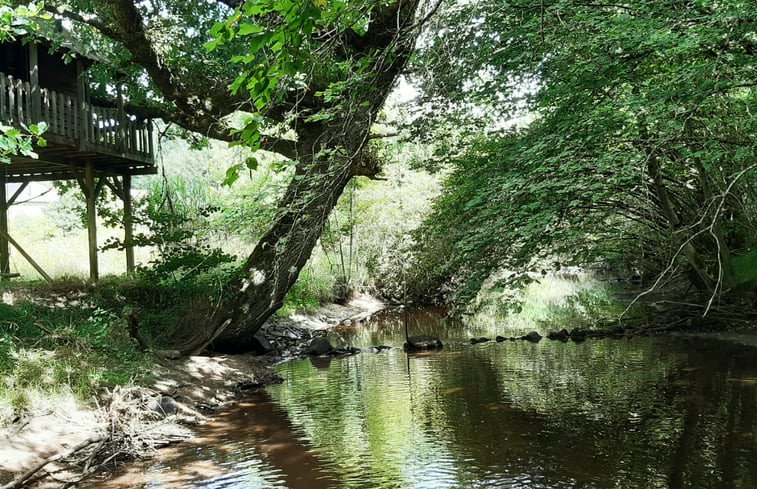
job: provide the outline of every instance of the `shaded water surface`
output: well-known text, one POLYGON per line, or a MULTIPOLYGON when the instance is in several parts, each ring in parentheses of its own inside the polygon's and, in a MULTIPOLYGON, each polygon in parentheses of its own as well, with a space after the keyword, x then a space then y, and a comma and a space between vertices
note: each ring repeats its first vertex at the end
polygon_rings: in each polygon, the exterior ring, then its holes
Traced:
MULTIPOLYGON (((536 345, 523 342, 464 344, 467 337, 508 333, 442 320, 438 311, 421 311, 410 317, 411 333, 436 333, 447 343, 443 352, 409 356, 398 349, 331 360, 288 362, 277 367, 285 382, 255 395, 200 430, 200 441, 183 445, 101 487, 375 488, 511 488, 757 488, 757 349, 720 342, 671 338, 635 338, 631 340, 591 340, 580 344, 543 341, 536 345)), ((358 329, 342 329, 334 339, 361 347, 379 344, 402 346, 401 318, 389 315, 358 329)))

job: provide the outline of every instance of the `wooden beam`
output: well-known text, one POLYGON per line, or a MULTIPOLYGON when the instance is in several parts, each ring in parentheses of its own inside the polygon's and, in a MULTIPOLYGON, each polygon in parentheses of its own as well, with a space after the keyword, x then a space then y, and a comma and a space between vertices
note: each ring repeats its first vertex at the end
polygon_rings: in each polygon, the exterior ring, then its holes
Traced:
POLYGON ((100 177, 97 182, 95 186, 94 193, 95 201, 100 195, 103 187, 106 182, 106 178, 104 177, 100 177))
POLYGON ((135 265, 135 261, 133 241, 133 214, 131 192, 131 175, 124 175, 122 181, 122 198, 124 207, 123 209, 124 241, 125 245, 126 261, 127 275, 134 275, 135 265))
POLYGON ((31 115, 30 119, 33 124, 37 124, 42 119, 41 100, 41 95, 39 75, 38 48, 36 42, 31 42, 28 44, 29 58, 29 72, 31 103, 31 115))
POLYGON ((19 252, 35 269, 47 282, 52 282, 52 278, 43 270, 36 261, 32 259, 30 255, 7 233, 0 229, 0 237, 8 242, 16 248, 19 252))
POLYGON ((97 282, 99 275, 97 247, 97 227, 96 223, 97 215, 96 209, 97 189, 94 179, 94 171, 92 163, 88 161, 85 167, 84 187, 85 191, 87 214, 88 243, 89 249, 90 279, 92 283, 97 282))
POLYGON ((124 199, 123 186, 120 182, 119 184, 117 177, 113 176, 111 181, 108 177, 104 177, 103 180, 106 186, 111 189, 111 190, 116 196, 122 200, 124 199))
POLYGON ((17 199, 23 191, 28 186, 29 182, 22 182, 12 196, 8 199, 7 200, 6 206, 8 207, 14 204, 17 199))
MULTIPOLYGON (((9 274, 10 270, 9 241, 4 237, 8 235, 8 218, 7 213, 8 207, 6 191, 6 183, 5 176, 3 173, 0 177, 0 260, 0 274, 9 274)), ((2 280, 7 280, 7 278, 3 276, 2 280)))

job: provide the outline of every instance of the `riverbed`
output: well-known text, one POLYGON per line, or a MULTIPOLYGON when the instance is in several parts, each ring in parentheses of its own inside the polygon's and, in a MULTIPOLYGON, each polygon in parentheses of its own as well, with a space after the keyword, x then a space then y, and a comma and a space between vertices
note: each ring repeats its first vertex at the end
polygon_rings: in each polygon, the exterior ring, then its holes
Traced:
POLYGON ((332 333, 331 341, 360 348, 381 344, 396 347, 379 353, 364 353, 342 358, 310 358, 283 363, 276 368, 285 382, 255 393, 199 428, 196 439, 161 452, 156 458, 132 466, 114 478, 95 484, 100 488, 460 488, 757 488, 757 348, 708 339, 666 336, 592 340, 579 343, 542 340, 538 345, 522 341, 470 345, 468 338, 511 334, 493 324, 471 324, 443 318, 442 310, 416 311, 408 316, 410 334, 437 334, 446 345, 441 352, 408 355, 400 349, 404 339, 402 312, 384 314, 366 324, 342 328, 332 333))

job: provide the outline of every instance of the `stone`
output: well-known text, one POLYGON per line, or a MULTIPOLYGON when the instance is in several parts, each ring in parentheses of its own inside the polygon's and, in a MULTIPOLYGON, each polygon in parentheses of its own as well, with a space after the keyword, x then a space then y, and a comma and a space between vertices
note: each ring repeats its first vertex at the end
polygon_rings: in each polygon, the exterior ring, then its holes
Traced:
POLYGON ((542 337, 538 332, 534 331, 532 331, 522 337, 521 339, 534 343, 538 343, 542 338, 542 337))
POLYGON ((172 360, 179 359, 181 356, 181 352, 178 350, 156 350, 155 353, 156 355, 166 359, 170 359, 172 360))
POLYGON ((471 338, 470 341, 471 344, 475 344, 482 343, 490 341, 489 338, 481 337, 479 338, 471 338))
POLYGON ((443 349, 443 344, 437 337, 430 335, 418 335, 407 338, 407 342, 403 346, 404 351, 413 351, 432 350, 443 349))
POLYGON ((547 336, 548 339, 553 340, 558 340, 562 342, 567 342, 570 336, 570 335, 566 329, 561 329, 560 331, 556 332, 549 332, 547 336))
POLYGON ((253 338, 250 344, 253 352, 260 355, 264 355, 274 350, 274 348, 270 342, 264 334, 260 331, 258 331, 253 338))
POLYGON ((498 342, 502 342, 506 340, 506 338, 498 335, 497 337, 496 335, 496 341, 498 342))
POLYGON ((570 333, 570 339, 574 342, 576 343, 580 343, 586 340, 587 336, 587 332, 583 330, 577 329, 573 329, 570 333))
POLYGON ((328 354, 334 350, 334 347, 330 343, 328 339, 324 337, 317 337, 312 339, 308 348, 307 353, 310 355, 324 355, 328 354))
POLYGON ((316 369, 320 370, 324 370, 329 368, 333 359, 329 356, 310 356, 309 358, 311 363, 316 369))
POLYGON ((163 395, 162 396, 152 399, 148 405, 148 409, 164 417, 176 414, 178 411, 178 405, 172 397, 163 395))

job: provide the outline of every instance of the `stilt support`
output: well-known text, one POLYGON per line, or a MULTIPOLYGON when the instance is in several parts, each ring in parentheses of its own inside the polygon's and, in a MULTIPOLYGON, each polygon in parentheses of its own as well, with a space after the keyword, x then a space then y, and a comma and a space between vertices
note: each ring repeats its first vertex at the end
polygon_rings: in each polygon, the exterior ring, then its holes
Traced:
POLYGON ((88 239, 90 274, 90 281, 94 283, 99 279, 99 273, 97 249, 97 226, 96 222, 97 218, 96 206, 96 202, 103 183, 102 177, 99 182, 95 183, 94 173, 94 169, 91 162, 87 162, 85 166, 84 180, 79 182, 86 199, 88 239))
POLYGON ((8 275, 10 272, 9 240, 5 237, 8 236, 8 214, 7 216, 8 206, 6 188, 6 178, 4 173, 0 177, 0 263, 0 273, 3 280, 7 280, 8 275))
POLYGON ((131 175, 123 175, 122 180, 122 188, 123 212, 124 238, 126 258, 127 275, 133 275, 135 268, 135 261, 133 241, 133 218, 131 192, 131 175))
POLYGON ((35 269, 47 282, 52 282, 52 278, 46 273, 36 261, 32 259, 30 255, 12 238, 4 231, 0 230, 0 239, 8 242, 16 248, 19 252, 35 269))

